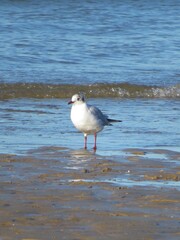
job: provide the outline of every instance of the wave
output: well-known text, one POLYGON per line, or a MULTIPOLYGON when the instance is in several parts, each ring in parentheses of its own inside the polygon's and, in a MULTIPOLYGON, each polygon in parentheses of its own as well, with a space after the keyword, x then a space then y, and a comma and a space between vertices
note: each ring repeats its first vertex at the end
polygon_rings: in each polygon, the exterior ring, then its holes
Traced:
POLYGON ((153 86, 139 85, 124 83, 111 84, 105 83, 99 84, 85 85, 81 85, 61 84, 59 85, 35 83, 15 83, 11 84, 7 83, 0 83, 0 100, 6 99, 19 98, 70 98, 73 94, 81 92, 86 93, 87 97, 100 98, 117 98, 115 97, 124 98, 180 98, 180 84, 168 87, 161 87, 153 86))

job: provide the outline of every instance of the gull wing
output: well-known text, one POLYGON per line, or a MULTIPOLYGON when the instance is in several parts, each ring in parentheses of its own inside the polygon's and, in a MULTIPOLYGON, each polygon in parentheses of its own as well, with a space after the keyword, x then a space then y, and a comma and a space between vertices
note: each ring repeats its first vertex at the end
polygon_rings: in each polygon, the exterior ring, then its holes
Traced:
POLYGON ((91 113, 92 114, 101 121, 102 121, 103 125, 109 125, 108 117, 101 112, 100 109, 99 109, 96 107, 89 105, 88 104, 88 109, 91 113))

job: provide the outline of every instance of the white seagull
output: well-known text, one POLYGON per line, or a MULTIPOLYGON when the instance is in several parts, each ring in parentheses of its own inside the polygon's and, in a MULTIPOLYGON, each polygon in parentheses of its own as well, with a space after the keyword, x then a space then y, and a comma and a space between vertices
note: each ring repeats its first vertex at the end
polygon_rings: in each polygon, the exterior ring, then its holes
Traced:
POLYGON ((70 116, 72 121, 74 125, 78 130, 84 134, 84 148, 87 149, 87 136, 91 134, 95 135, 94 136, 94 145, 93 149, 96 150, 97 148, 96 143, 97 133, 103 130, 104 126, 108 125, 112 125, 109 123, 114 122, 123 122, 120 120, 109 119, 108 116, 104 115, 97 107, 90 105, 85 102, 85 98, 84 95, 80 94, 75 94, 74 96, 73 94, 71 101, 68 102, 68 104, 72 104, 71 112, 70 116))

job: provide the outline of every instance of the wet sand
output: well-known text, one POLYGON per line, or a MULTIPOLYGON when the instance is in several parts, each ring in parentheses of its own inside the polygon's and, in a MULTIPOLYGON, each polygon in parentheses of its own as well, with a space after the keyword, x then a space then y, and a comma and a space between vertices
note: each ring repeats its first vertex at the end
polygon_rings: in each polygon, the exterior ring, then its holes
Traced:
POLYGON ((40 240, 58 239, 79 240, 118 239, 131 239, 135 240, 144 239, 148 240, 155 239, 180 239, 180 166, 177 164, 180 159, 180 152, 157 149, 152 150, 142 149, 124 149, 121 155, 112 157, 100 156, 90 151, 81 150, 77 151, 63 148, 48 147, 50 148, 42 148, 29 152, 26 156, 6 155, 0 155, 0 162, 1 179, 0 188, 0 239, 3 240, 40 240))

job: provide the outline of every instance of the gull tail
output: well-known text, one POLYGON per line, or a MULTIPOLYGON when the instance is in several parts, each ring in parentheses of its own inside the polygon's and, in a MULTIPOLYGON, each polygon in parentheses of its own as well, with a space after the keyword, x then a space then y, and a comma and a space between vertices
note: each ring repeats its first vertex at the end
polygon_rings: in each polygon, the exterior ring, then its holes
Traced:
POLYGON ((110 119, 109 118, 106 120, 109 120, 107 121, 111 123, 112 122, 122 122, 122 120, 118 120, 110 119))

